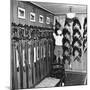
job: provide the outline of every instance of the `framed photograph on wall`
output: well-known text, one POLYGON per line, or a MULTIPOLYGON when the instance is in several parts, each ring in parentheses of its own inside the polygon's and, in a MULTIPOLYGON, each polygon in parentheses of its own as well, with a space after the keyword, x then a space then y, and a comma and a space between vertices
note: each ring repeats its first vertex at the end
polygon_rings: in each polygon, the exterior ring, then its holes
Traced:
POLYGON ((41 15, 39 15, 39 22, 42 23, 43 23, 44 19, 45 18, 41 15))
POLYGON ((48 17, 46 17, 46 24, 50 24, 50 18, 48 17))
POLYGON ((35 13, 31 12, 30 13, 30 20, 31 22, 35 22, 35 13))
POLYGON ((18 7, 18 18, 25 19, 25 9, 24 9, 20 7, 18 7))

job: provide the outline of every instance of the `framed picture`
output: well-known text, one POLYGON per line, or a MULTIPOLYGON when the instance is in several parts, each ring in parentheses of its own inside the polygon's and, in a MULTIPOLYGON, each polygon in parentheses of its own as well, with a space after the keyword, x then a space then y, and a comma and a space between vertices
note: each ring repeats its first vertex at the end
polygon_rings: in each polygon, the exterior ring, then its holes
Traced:
POLYGON ((50 18, 48 16, 46 19, 46 24, 50 24, 50 18))
POLYGON ((41 15, 39 15, 39 22, 42 23, 43 23, 44 19, 45 18, 41 15))
POLYGON ((18 18, 25 19, 25 9, 24 9, 20 7, 18 7, 18 18))
POLYGON ((35 22, 35 13, 31 12, 30 15, 30 21, 35 22))

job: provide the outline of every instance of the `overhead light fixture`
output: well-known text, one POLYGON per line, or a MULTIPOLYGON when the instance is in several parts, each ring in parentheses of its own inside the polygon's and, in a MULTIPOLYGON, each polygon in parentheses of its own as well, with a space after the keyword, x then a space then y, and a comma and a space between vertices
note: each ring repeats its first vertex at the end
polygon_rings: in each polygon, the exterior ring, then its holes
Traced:
POLYGON ((66 14, 67 18, 70 18, 71 19, 75 17, 75 13, 72 12, 72 6, 70 6, 69 9, 69 13, 66 14))

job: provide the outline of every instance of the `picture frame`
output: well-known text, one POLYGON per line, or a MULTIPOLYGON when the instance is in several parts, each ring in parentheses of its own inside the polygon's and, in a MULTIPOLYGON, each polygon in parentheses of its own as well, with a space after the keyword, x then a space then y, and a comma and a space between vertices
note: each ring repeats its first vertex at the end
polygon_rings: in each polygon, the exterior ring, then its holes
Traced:
POLYGON ((18 18, 25 19, 25 9, 20 7, 18 7, 18 18))
POLYGON ((30 13, 30 20, 31 22, 35 22, 35 13, 31 12, 30 13))
POLYGON ((46 17, 46 24, 50 24, 50 18, 48 17, 46 17))
POLYGON ((45 18, 41 15, 39 15, 39 23, 43 23, 44 19, 45 18))

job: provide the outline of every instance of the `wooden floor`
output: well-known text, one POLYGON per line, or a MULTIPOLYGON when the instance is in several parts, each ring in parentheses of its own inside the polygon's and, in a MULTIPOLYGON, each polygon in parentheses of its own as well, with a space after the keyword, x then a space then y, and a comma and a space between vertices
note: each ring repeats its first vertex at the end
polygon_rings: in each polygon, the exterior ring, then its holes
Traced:
POLYGON ((71 86, 80 85, 84 85, 84 82, 86 77, 86 73, 74 72, 66 72, 65 87, 66 86, 71 86))

